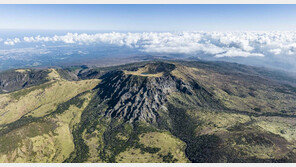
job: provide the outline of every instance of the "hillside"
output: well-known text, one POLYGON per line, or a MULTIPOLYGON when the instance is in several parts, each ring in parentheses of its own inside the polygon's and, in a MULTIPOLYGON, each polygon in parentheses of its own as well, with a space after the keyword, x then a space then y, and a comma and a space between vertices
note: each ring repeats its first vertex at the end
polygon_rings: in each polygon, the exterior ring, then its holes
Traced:
POLYGON ((296 78, 282 72, 275 71, 232 63, 195 61, 148 61, 117 66, 94 68, 74 66, 69 68, 40 70, 26 69, 11 70, 0 73, 0 145, 0 162, 296 162, 296 112, 296 78))

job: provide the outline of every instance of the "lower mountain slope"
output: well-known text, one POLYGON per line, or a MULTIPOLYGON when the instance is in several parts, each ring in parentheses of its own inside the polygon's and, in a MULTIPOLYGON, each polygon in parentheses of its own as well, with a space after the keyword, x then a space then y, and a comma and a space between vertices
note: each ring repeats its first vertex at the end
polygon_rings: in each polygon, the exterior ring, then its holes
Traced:
MULTIPOLYGON (((296 116, 295 111, 296 95, 295 78, 281 73, 273 73, 267 70, 254 67, 222 62, 152 61, 110 67, 99 68, 77 67, 65 69, 56 69, 40 70, 37 78, 27 77, 29 70, 10 71, 0 95, 0 162, 7 162, 296 162, 296 116), (18 76, 20 72, 25 79, 13 79, 18 76), (30 83, 23 86, 25 81, 30 79, 30 83)), ((0 76, 6 76, 2 72, 0 76)))

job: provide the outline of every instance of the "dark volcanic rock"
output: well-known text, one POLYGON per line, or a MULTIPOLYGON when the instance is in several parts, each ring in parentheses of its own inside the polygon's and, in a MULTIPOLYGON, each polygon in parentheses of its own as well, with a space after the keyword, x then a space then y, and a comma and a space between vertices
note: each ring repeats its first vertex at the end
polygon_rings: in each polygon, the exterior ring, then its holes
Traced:
POLYGON ((162 109, 166 110, 165 104, 167 101, 167 95, 173 92, 179 92, 181 91, 188 94, 192 94, 192 89, 190 85, 184 83, 168 73, 166 73, 160 77, 150 77, 134 75, 127 75, 120 71, 116 71, 105 74, 102 78, 104 80, 99 84, 97 88, 99 89, 98 94, 101 99, 107 100, 108 108, 105 112, 105 116, 118 117, 122 117, 126 120, 132 121, 139 120, 143 120, 149 122, 155 122, 158 115, 158 111, 162 109))
POLYGON ((18 72, 14 70, 9 70, 11 71, 7 71, 0 73, 0 93, 5 93, 10 92, 24 88, 26 88, 32 86, 41 84, 47 82, 48 80, 47 78, 49 71, 45 70, 27 70, 23 72, 18 72))
POLYGON ((82 71, 78 73, 77 77, 80 79, 90 79, 99 78, 102 74, 102 72, 101 71, 97 71, 93 69, 89 69, 87 70, 82 70, 82 71))

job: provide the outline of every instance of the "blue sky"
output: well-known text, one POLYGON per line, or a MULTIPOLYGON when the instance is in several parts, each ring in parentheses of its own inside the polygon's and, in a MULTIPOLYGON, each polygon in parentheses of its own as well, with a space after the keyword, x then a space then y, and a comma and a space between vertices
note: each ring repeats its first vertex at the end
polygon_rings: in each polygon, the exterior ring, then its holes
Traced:
POLYGON ((85 30, 118 31, 194 31, 238 31, 245 30, 249 31, 292 30, 296 30, 296 5, 0 5, 0 29, 33 29, 72 30, 85 30))

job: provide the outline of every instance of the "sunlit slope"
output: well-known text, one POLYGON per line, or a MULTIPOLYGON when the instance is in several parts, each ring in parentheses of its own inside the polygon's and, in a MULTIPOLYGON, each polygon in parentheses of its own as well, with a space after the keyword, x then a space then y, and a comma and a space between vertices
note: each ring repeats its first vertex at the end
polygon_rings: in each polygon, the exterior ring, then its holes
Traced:
POLYGON ((67 162, 105 162, 112 163, 110 162, 129 163, 173 163, 177 162, 181 163, 190 162, 186 156, 185 152, 186 146, 185 142, 177 138, 166 130, 162 130, 155 128, 155 127, 143 122, 139 122, 133 125, 129 123, 125 123, 117 119, 112 121, 104 118, 99 118, 100 121, 98 125, 91 130, 84 130, 82 137, 87 147, 88 152, 82 152, 86 149, 77 148, 81 151, 79 155, 73 155, 73 159, 69 158, 67 162))
POLYGON ((77 97, 77 99, 73 99, 67 102, 68 106, 61 107, 53 113, 48 116, 37 119, 33 119, 29 117, 24 117, 23 121, 19 120, 13 123, 8 126, 7 130, 2 130, 3 135, 1 135, 1 161, 4 162, 61 162, 65 160, 74 149, 73 139, 71 131, 74 127, 80 120, 80 116, 82 111, 88 103, 92 93, 86 93, 81 96, 77 97), (18 124, 22 124, 22 126, 18 128, 18 124))
POLYGON ((15 121, 25 115, 28 116, 41 117, 55 110, 59 104, 67 101, 80 93, 84 92, 91 89, 98 84, 99 80, 94 80, 70 81, 64 80, 59 77, 58 73, 54 69, 49 75, 50 81, 46 83, 36 86, 28 88, 23 89, 9 94, 0 95, 1 102, 0 103, 0 113, 1 115, 0 124, 7 124, 15 121))
POLYGON ((39 71, 37 76, 46 74, 45 80, 37 77, 38 82, 34 82, 33 77, 26 78, 26 74, 31 70, 18 70, 14 72, 9 72, 10 76, 5 79, 5 83, 13 83, 14 87, 6 84, 5 90, 12 90, 0 95, 0 162, 138 162, 154 162, 158 163, 167 162, 171 163, 178 162, 296 162, 296 115, 295 111, 296 91, 294 79, 283 75, 252 67, 228 63, 196 62, 174 61, 155 61, 100 68, 73 67, 66 69, 50 69, 43 71, 39 71), (23 86, 23 80, 31 82, 30 86, 23 86), (25 78, 16 82, 13 76, 25 78))
POLYGON ((270 79, 259 76, 252 76, 252 73, 235 73, 231 71, 226 72, 222 71, 217 71, 212 68, 197 65, 188 67, 183 66, 179 66, 171 73, 175 76, 189 82, 193 81, 199 84, 202 88, 206 89, 217 102, 210 105, 211 107, 199 103, 199 98, 195 96, 178 93, 171 94, 169 101, 169 110, 173 116, 174 122, 173 134, 186 141, 188 146, 187 155, 190 160, 196 162, 296 162, 296 153, 295 149, 296 143, 296 138, 294 129, 296 120, 295 109, 296 99, 295 90, 292 86, 281 84, 270 79), (182 131, 186 128, 187 132, 182 131))
POLYGON ((86 107, 92 95, 90 90, 99 83, 98 79, 77 81, 68 81, 61 78, 55 70, 51 70, 48 76, 49 80, 48 82, 40 85, 27 88, 7 94, 2 94, 0 99, 1 99, 1 135, 0 139, 1 141, 0 153, 1 157, 1 162, 61 162, 67 158, 74 149, 72 130, 73 126, 79 122, 82 110, 86 107))

